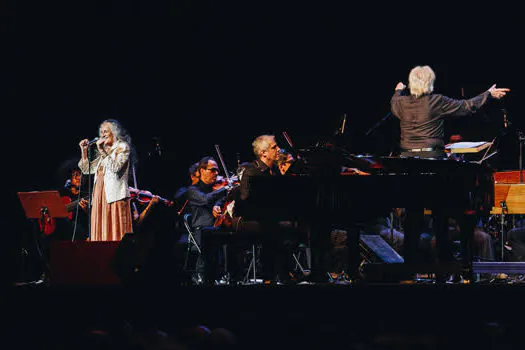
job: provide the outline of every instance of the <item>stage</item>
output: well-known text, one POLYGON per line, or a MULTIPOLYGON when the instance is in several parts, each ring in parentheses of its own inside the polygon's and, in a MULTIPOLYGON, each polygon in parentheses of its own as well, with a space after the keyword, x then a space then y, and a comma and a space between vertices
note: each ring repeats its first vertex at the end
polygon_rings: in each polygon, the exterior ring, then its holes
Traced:
POLYGON ((383 341, 422 346, 433 344, 441 348, 481 348, 490 343, 509 343, 519 345, 520 332, 525 323, 522 316, 523 306, 524 284, 497 282, 458 284, 412 283, 376 283, 288 285, 196 286, 179 286, 165 280, 154 284, 130 287, 118 285, 67 285, 25 284, 9 288, 3 299, 9 311, 3 313, 7 334, 24 347, 49 346, 67 347, 74 343, 88 331, 99 330, 113 334, 121 334, 125 329, 140 332, 155 329, 177 336, 198 325, 204 325, 210 329, 225 328, 234 333, 238 346, 259 349, 270 347, 321 348, 340 346, 351 348, 360 344, 366 348, 383 341))

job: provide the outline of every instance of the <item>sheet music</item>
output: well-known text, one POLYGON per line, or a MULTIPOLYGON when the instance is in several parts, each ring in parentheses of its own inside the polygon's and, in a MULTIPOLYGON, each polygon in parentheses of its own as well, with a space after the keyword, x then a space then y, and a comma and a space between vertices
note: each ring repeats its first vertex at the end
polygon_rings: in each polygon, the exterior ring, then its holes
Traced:
POLYGON ((482 141, 480 142, 459 142, 451 144, 446 145, 445 148, 448 149, 468 148, 475 148, 483 145, 487 143, 488 142, 482 141))

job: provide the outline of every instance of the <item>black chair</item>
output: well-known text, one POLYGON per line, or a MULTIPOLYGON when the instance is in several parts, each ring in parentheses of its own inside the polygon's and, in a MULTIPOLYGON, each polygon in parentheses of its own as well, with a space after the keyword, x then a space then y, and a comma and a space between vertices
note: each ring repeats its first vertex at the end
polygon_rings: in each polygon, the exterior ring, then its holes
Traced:
POLYGON ((186 245, 186 250, 184 262, 183 267, 183 271, 192 275, 193 283, 198 284, 202 284, 202 276, 199 276, 196 269, 197 261, 201 258, 202 252, 201 246, 199 244, 196 239, 195 231, 192 229, 191 225, 192 213, 188 213, 183 216, 183 224, 187 234, 180 237, 179 243, 186 245), (193 268, 189 268, 189 261, 193 254, 194 258, 193 268))
POLYGON ((228 283, 253 284, 262 283, 262 279, 257 278, 258 252, 260 248, 259 239, 258 235, 236 230, 238 227, 212 226, 201 228, 201 243, 203 254, 205 258, 206 270, 207 279, 215 280, 217 284, 223 283, 225 278, 228 283), (240 279, 246 265, 245 259, 248 255, 250 260, 244 278, 240 279), (232 276, 235 281, 230 281, 232 276), (222 265, 220 261, 222 257, 222 265))

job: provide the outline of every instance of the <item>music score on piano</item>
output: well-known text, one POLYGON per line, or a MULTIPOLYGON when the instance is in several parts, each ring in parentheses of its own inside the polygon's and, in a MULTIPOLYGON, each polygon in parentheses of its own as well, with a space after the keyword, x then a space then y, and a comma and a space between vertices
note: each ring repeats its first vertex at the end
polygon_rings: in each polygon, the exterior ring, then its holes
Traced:
POLYGON ((453 143, 445 145, 445 151, 447 152, 460 154, 461 153, 476 153, 481 151, 491 146, 492 142, 479 141, 481 142, 461 142, 453 143))

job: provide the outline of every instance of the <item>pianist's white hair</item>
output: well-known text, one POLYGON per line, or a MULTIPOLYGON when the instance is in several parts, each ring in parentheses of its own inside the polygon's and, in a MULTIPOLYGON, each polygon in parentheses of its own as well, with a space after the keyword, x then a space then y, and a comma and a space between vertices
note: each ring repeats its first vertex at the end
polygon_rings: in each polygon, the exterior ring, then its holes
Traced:
POLYGON ((409 89, 411 94, 417 98, 423 95, 428 94, 433 92, 434 86, 434 82, 436 77, 434 71, 428 66, 415 66, 409 74, 409 89))
POLYGON ((275 140, 275 136, 273 135, 259 135, 252 143, 253 151, 255 156, 259 158, 261 155, 261 153, 267 150, 275 140))

